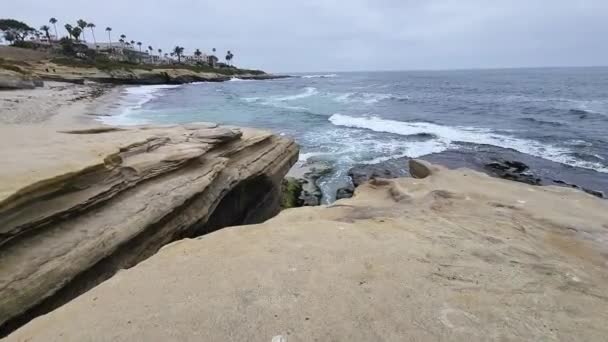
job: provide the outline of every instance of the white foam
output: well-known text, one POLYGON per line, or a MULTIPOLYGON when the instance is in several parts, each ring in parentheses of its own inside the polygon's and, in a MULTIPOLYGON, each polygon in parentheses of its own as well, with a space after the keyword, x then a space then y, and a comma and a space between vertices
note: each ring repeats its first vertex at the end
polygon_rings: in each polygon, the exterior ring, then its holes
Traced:
POLYGON ((287 103, 289 102, 299 100, 313 96, 318 95, 318 90, 313 87, 306 87, 303 92, 297 94, 284 96, 272 96, 265 98, 258 97, 254 97, 242 98, 243 101, 250 103, 258 103, 265 106, 269 106, 279 108, 292 110, 297 111, 307 111, 310 109, 300 106, 295 106, 287 103))
POLYGON ((247 79, 241 79, 236 77, 232 77, 229 81, 234 82, 246 82, 255 81, 257 80, 247 79))
POLYGON ((356 103, 373 104, 377 103, 381 101, 392 99, 408 99, 408 97, 401 97, 391 94, 375 93, 361 92, 355 93, 346 93, 338 95, 334 97, 334 101, 345 103, 356 103))
POLYGON ((314 78, 331 78, 338 77, 338 75, 336 74, 326 74, 322 75, 306 75, 301 77, 304 78, 309 79, 314 78))
POLYGON ((126 108, 130 110, 139 109, 143 107, 143 105, 147 103, 160 95, 160 91, 164 89, 170 89, 179 87, 182 85, 146 85, 142 86, 132 87, 127 88, 123 91, 127 98, 125 99, 129 102, 134 103, 126 108))
POLYGON ((306 87, 303 92, 298 94, 281 97, 274 97, 273 99, 277 101, 290 101, 297 100, 313 96, 318 94, 318 90, 316 88, 312 87, 306 87))
MULTIPOLYGON (((405 122, 382 119, 378 117, 355 117, 339 114, 334 114, 328 119, 332 124, 339 126, 366 129, 378 132, 384 132, 407 136, 423 133, 430 133, 437 137, 427 144, 427 148, 432 153, 447 149, 455 142, 462 142, 491 145, 516 150, 520 152, 543 158, 560 163, 589 169, 593 169, 601 172, 608 173, 608 167, 598 163, 579 160, 571 155, 572 151, 568 149, 550 145, 546 145, 533 140, 523 139, 494 133, 488 129, 472 127, 452 127, 423 122, 405 122)), ((406 150, 403 155, 417 157, 413 155, 409 155, 406 150)), ((413 144, 420 144, 418 141, 413 144)))

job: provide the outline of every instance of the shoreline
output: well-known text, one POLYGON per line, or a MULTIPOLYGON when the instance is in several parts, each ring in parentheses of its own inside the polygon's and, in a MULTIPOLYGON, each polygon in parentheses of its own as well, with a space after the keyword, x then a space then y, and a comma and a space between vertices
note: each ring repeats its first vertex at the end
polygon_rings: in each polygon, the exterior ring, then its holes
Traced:
POLYGON ((45 82, 44 86, 33 89, 11 90, 0 91, 0 126, 3 130, 19 126, 57 128, 90 126, 103 123, 95 119, 101 109, 110 104, 111 100, 122 87, 93 83, 81 85, 62 82, 45 82))

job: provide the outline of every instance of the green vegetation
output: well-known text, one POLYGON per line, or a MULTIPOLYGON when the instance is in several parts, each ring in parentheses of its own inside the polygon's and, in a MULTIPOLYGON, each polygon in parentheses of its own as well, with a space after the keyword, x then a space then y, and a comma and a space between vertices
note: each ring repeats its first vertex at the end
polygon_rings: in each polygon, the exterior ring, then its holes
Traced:
POLYGON ((194 50, 192 56, 185 55, 185 47, 177 45, 168 53, 160 49, 155 50, 150 44, 146 49, 142 42, 133 40, 128 41, 126 34, 121 34, 117 44, 112 44, 112 27, 106 27, 108 44, 104 46, 98 45, 95 36, 95 24, 81 19, 77 20, 76 24, 65 23, 66 36, 59 38, 57 30, 58 20, 53 17, 49 19, 49 25, 42 25, 39 32, 24 22, 12 19, 0 19, 0 31, 4 34, 4 38, 14 46, 33 49, 49 50, 56 55, 52 62, 67 66, 87 68, 97 68, 103 70, 131 70, 184 69, 199 73, 212 73, 229 76, 235 76, 247 74, 256 75, 263 75, 264 71, 239 69, 232 65, 234 54, 228 49, 225 59, 226 63, 220 63, 216 53, 216 48, 212 48, 212 55, 206 55, 199 49, 194 50), (94 47, 86 44, 85 29, 89 29, 94 43, 94 47), (32 39, 25 40, 31 34, 32 39), (53 28, 55 35, 50 35, 53 28))
POLYGON ((216 68, 206 65, 189 65, 181 64, 167 65, 145 64, 127 61, 115 61, 99 56, 93 59, 81 59, 66 57, 56 57, 50 61, 56 64, 73 67, 88 68, 97 68, 101 70, 132 70, 136 69, 149 71, 161 69, 179 69, 188 70, 199 73, 215 73, 228 76, 235 76, 247 74, 256 75, 261 75, 265 72, 258 70, 238 69, 234 67, 224 68, 216 68))
POLYGON ((281 208, 286 209, 298 207, 302 206, 302 200, 299 198, 303 190, 301 181, 290 177, 288 177, 283 180, 281 187, 282 192, 281 201, 281 208))
POLYGON ((25 23, 17 20, 11 19, 0 19, 0 29, 3 33, 5 40, 12 43, 18 42, 22 42, 26 39, 28 35, 32 34, 37 31, 25 23))

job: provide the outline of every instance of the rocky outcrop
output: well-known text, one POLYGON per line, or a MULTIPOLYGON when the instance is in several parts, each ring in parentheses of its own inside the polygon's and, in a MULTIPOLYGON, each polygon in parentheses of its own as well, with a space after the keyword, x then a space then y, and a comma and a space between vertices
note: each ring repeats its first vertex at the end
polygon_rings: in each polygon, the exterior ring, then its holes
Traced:
POLYGON ((40 78, 45 80, 75 83, 82 83, 86 81, 91 81, 100 83, 115 84, 149 85, 160 84, 182 84, 196 82, 220 82, 227 81, 235 77, 240 79, 255 80, 263 80, 283 78, 290 76, 268 74, 264 73, 256 74, 245 73, 232 75, 212 72, 199 72, 189 69, 172 68, 140 69, 135 68, 131 69, 121 69, 103 70, 95 68, 81 68, 49 63, 32 64, 28 67, 28 71, 40 78))
POLYGON ((183 126, 120 128, 102 127, 83 130, 67 130, 53 134, 27 131, 27 127, 17 127, 33 137, 15 148, 22 149, 12 154, 25 156, 16 160, 10 160, 0 172, 0 321, 4 334, 31 319, 61 305, 110 277, 118 270, 131 267, 152 255, 162 246, 175 240, 202 235, 226 226, 263 222, 280 210, 280 182, 298 156, 298 147, 291 141, 262 131, 227 127, 201 123, 183 126))
MULTIPOLYGON (((421 157, 425 160, 452 168, 467 168, 486 173, 492 176, 533 185, 557 185, 579 189, 600 198, 605 198, 608 191, 608 178, 603 176, 603 174, 593 170, 578 168, 521 153, 516 151, 492 146, 479 146, 472 150, 450 150, 421 157)), ((390 160, 371 165, 365 164, 355 166, 349 170, 349 174, 355 186, 362 184, 371 179, 378 178, 397 178, 411 175, 408 164, 410 158, 405 157, 390 160)))
POLYGON ((43 82, 41 80, 30 77, 25 76, 22 74, 8 70, 5 70, 0 67, 0 90, 30 89, 33 89, 37 87, 43 86, 43 82))
POLYGON ((353 340, 362 341, 520 341, 524 340, 601 341, 608 335, 608 276, 607 261, 608 203, 578 190, 552 186, 534 186, 495 178, 466 169, 449 170, 419 162, 413 173, 416 178, 376 179, 357 188, 355 197, 329 206, 289 209, 263 224, 225 229, 194 239, 187 239, 172 244, 136 267, 123 271, 63 307, 26 325, 9 337, 8 341, 159 340, 204 341, 315 341, 353 340))
POLYGON ((321 204, 323 194, 319 184, 320 179, 325 175, 331 173, 332 169, 330 165, 320 162, 319 163, 315 163, 305 172, 300 180, 302 184, 302 190, 300 196, 300 206, 317 206, 321 204))

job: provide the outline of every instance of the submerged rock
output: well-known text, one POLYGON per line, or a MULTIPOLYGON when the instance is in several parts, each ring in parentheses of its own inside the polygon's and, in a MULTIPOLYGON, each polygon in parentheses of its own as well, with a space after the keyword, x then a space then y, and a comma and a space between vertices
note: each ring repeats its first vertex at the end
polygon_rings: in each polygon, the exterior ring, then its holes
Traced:
POLYGON ((336 193, 336 200, 344 199, 353 197, 355 189, 356 188, 352 185, 347 185, 349 186, 343 187, 338 189, 336 193))
POLYGON ((12 148, 0 151, 2 159, 12 161, 0 168, 0 316, 1 332, 6 333, 22 324, 63 304, 107 279, 120 269, 129 268, 157 252, 163 245, 179 239, 199 236, 226 226, 259 223, 275 215, 280 210, 281 180, 298 158, 298 148, 294 142, 263 131, 191 124, 186 126, 69 130, 53 134, 34 134, 31 128, 20 126, 13 128, 28 138, 12 148))
MULTIPOLYGON (((486 173, 491 176, 534 185, 556 185, 580 189, 597 197, 603 198, 608 190, 608 178, 593 170, 577 168, 521 153, 513 150, 487 145, 476 145, 474 149, 450 150, 421 157, 421 159, 434 163, 438 163, 449 168, 467 168, 486 173)), ((405 157, 390 160, 372 165, 357 165, 348 172, 357 186, 369 179, 378 178, 393 178, 407 176, 410 172, 408 164, 410 158, 405 157)))
POLYGON ((320 205, 323 195, 318 183, 321 178, 325 175, 331 173, 333 169, 330 165, 323 163, 316 163, 306 172, 304 174, 302 178, 302 191, 300 197, 301 202, 303 206, 316 206, 320 205))
POLYGON ((533 185, 541 185, 542 183, 541 179, 535 176, 529 172, 529 167, 525 164, 519 161, 499 160, 484 165, 484 167, 488 172, 497 177, 533 185))
POLYGON ((561 187, 533 187, 523 183, 503 181, 468 169, 452 170, 421 164, 431 174, 427 177, 372 181, 357 188, 357 196, 332 206, 310 207, 287 210, 262 224, 224 229, 212 234, 173 243, 143 263, 122 272, 59 309, 29 323, 9 337, 8 341, 166 340, 197 341, 265 341, 286 339, 290 341, 378 341, 382 340, 405 341, 603 341, 608 334, 607 316, 608 292, 607 243, 608 203, 573 189, 561 187))
POLYGON ((348 172, 354 186, 357 187, 374 178, 388 178, 386 179, 402 177, 409 175, 407 168, 407 161, 410 159, 395 159, 375 164, 362 164, 352 167, 348 172))

